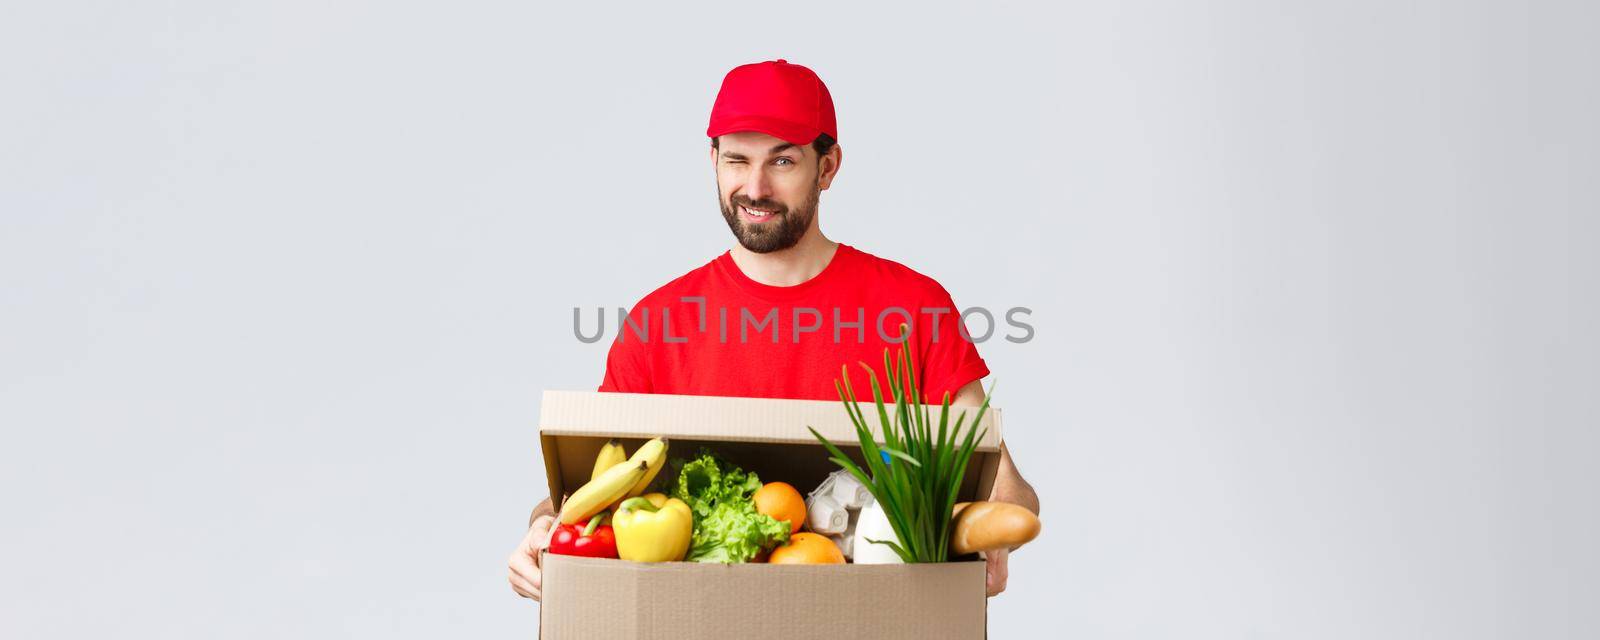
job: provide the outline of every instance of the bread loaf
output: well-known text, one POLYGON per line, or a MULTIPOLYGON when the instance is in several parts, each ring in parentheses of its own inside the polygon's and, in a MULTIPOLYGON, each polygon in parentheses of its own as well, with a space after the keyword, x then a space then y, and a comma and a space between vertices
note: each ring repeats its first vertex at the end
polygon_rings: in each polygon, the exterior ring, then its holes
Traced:
POLYGON ((976 552, 1016 548, 1034 539, 1040 531, 1041 523, 1035 514, 1021 506, 1004 502, 980 501, 957 504, 953 510, 954 524, 951 535, 951 552, 959 556, 976 552))

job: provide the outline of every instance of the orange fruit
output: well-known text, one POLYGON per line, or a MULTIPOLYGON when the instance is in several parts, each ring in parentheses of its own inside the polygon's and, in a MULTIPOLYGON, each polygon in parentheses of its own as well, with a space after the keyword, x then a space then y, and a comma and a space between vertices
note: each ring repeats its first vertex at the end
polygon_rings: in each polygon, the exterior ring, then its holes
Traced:
POLYGON ((798 532, 806 521, 806 505, 803 497, 794 487, 784 482, 773 482, 765 484, 752 495, 757 511, 780 521, 788 521, 791 533, 798 532))
POLYGON ((809 532, 792 534, 788 543, 773 549, 768 559, 770 564, 841 564, 846 562, 841 550, 831 539, 823 535, 809 532))

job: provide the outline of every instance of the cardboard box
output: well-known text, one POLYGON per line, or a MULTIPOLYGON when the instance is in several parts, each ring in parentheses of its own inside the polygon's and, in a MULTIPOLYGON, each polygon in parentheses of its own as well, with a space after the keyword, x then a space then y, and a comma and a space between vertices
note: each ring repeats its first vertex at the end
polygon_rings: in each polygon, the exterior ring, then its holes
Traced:
MULTIPOLYGON (((540 621, 541 637, 557 640, 596 638, 812 638, 834 640, 861 638, 956 639, 986 636, 985 565, 980 561, 900 565, 729 565, 680 562, 652 564, 545 554, 541 557, 544 574, 540 621)), ((669 438, 669 459, 692 457, 705 445, 768 482, 782 479, 806 494, 837 468, 806 427, 812 427, 860 461, 855 430, 840 402, 636 394, 546 391, 540 410, 540 440, 550 491, 556 502, 587 481, 599 448, 610 438, 621 438, 630 453, 650 437, 669 438)), ((992 406, 981 424, 989 430, 979 442, 961 489, 961 501, 989 495, 999 459, 1002 417, 992 406)), ((869 419, 877 419, 869 403, 862 403, 869 419)))

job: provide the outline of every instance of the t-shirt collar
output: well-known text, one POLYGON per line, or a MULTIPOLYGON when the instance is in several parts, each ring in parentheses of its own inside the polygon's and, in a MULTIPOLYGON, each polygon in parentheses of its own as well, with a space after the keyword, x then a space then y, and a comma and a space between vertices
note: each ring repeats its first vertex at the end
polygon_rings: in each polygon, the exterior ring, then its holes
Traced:
POLYGON ((740 288, 751 295, 768 301, 791 300, 804 295, 829 282, 838 278, 840 272, 846 268, 845 263, 853 258, 855 250, 845 243, 838 243, 835 253, 820 272, 805 282, 790 286, 777 286, 761 283, 749 277, 740 269, 732 258, 730 249, 717 257, 716 262, 719 269, 740 288))

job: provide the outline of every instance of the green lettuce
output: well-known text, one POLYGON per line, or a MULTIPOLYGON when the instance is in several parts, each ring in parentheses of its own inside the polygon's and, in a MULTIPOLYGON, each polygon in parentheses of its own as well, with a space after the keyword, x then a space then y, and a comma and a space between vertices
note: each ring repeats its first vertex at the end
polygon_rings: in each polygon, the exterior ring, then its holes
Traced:
POLYGON ((708 452, 702 452, 696 460, 681 463, 672 495, 688 504, 693 514, 693 535, 687 560, 697 562, 739 563, 748 561, 765 549, 787 541, 790 526, 756 511, 751 495, 762 486, 756 474, 747 472, 708 452))

